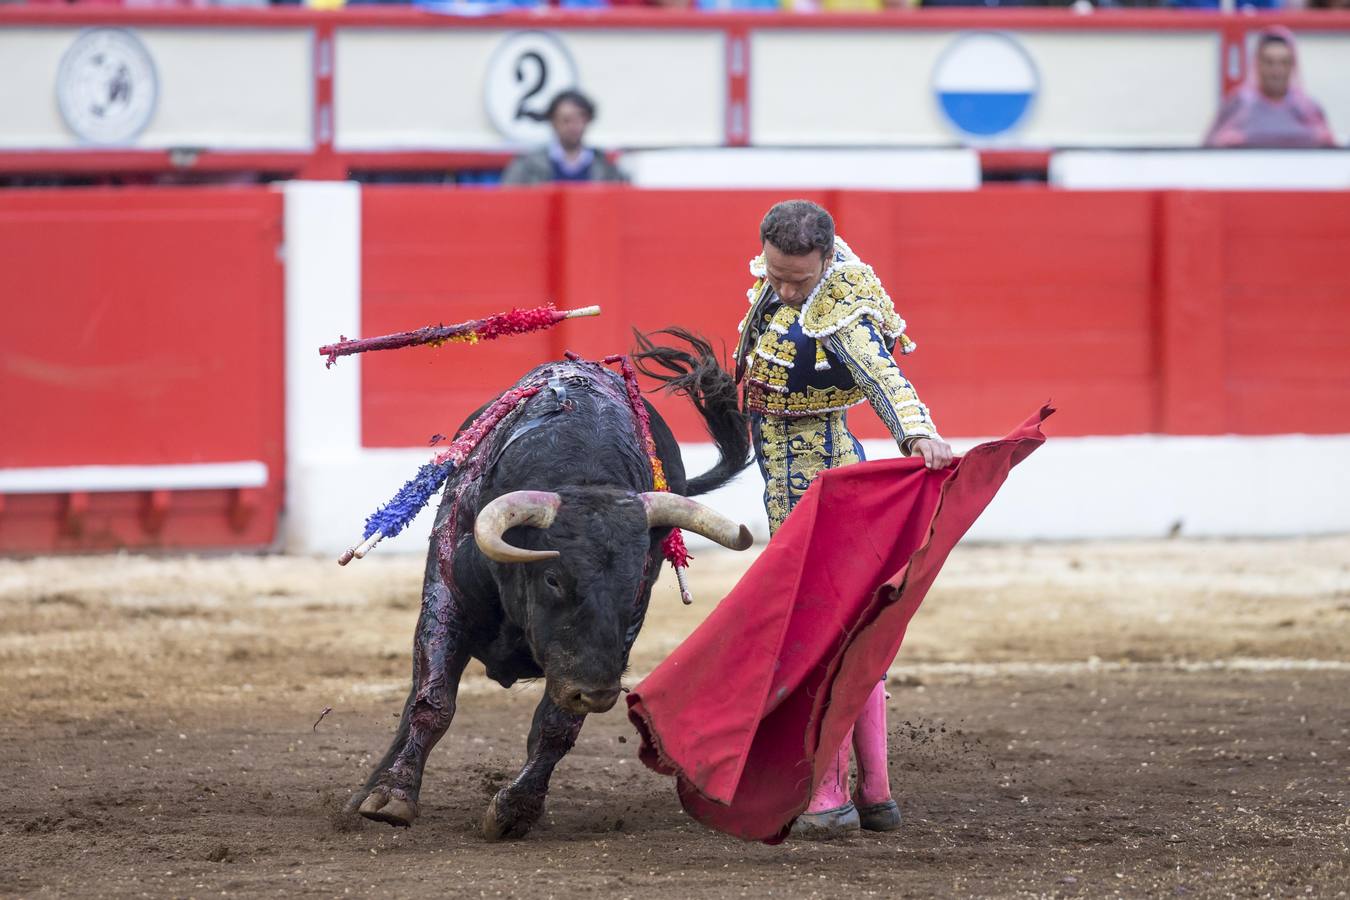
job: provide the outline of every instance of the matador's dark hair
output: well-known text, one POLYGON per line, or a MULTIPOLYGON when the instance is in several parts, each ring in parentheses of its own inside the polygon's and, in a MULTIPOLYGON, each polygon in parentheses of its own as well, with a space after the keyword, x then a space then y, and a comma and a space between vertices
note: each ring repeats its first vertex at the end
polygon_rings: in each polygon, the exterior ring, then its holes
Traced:
POLYGON ((829 212, 822 207, 810 201, 797 199, 780 202, 772 207, 761 222, 760 235, 762 242, 771 244, 781 252, 790 256, 801 256, 817 250, 823 259, 828 259, 834 250, 835 224, 829 212))

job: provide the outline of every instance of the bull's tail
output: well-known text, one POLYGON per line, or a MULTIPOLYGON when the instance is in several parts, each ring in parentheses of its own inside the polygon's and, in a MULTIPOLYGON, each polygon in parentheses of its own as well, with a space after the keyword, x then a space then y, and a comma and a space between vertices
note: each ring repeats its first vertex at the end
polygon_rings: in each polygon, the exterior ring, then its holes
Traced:
POLYGON ((708 341, 682 328, 672 327, 646 335, 635 330, 636 350, 632 356, 635 365, 644 374, 665 383, 666 389, 688 397, 702 417, 719 453, 719 460, 710 470, 688 480, 686 495, 693 496, 709 492, 725 485, 749 464, 751 456, 748 423, 739 406, 737 389, 733 377, 720 363, 708 341), (656 344, 651 339, 653 335, 666 335, 687 344, 688 350, 656 344))

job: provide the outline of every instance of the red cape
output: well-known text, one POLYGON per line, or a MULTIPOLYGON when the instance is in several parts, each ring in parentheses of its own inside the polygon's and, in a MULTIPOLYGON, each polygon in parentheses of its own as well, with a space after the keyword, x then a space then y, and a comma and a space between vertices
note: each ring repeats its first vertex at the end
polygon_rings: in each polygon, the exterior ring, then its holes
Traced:
POLYGON ((691 636, 628 695, 629 716, 641 735, 640 757, 651 769, 677 777, 677 791, 684 809, 704 825, 742 838, 776 843, 786 836, 875 685, 894 661, 909 623, 950 551, 991 501, 1013 467, 1045 441, 1039 425, 1054 410, 1047 405, 1006 438, 976 446, 947 470, 929 471, 915 458, 867 462, 822 473, 741 580, 691 636))

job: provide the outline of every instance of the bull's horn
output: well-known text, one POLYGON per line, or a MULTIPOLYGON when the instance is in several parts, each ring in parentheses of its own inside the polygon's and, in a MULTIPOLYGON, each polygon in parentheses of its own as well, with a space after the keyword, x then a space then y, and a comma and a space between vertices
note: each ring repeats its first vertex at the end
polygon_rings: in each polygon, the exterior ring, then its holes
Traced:
POLYGON ((514 546, 505 541, 503 535, 510 528, 524 525, 547 528, 552 524, 562 500, 557 493, 537 491, 514 491, 496 498, 482 509, 475 520, 474 535, 478 548, 490 559, 505 563, 523 563, 555 558, 561 554, 555 550, 531 550, 514 546))
POLYGON ((646 510, 649 527, 678 527, 701 535, 729 549, 740 550, 748 549, 753 544, 753 539, 746 525, 736 523, 700 503, 679 495, 668 492, 644 492, 640 496, 646 510))

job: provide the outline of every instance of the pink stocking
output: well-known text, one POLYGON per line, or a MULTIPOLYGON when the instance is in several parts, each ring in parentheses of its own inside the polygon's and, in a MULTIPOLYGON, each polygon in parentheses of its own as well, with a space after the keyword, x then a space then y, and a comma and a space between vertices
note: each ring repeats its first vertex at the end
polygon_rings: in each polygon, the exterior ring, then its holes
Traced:
POLYGON ((813 794, 806 813, 811 814, 836 809, 849 802, 849 756, 852 731, 837 750, 833 760, 813 794))
POLYGON ((886 714, 885 701, 886 695, 884 684, 879 682, 874 688, 855 723, 851 738, 858 763, 858 778, 857 795, 858 803, 864 806, 876 804, 891 799, 888 770, 886 714))

